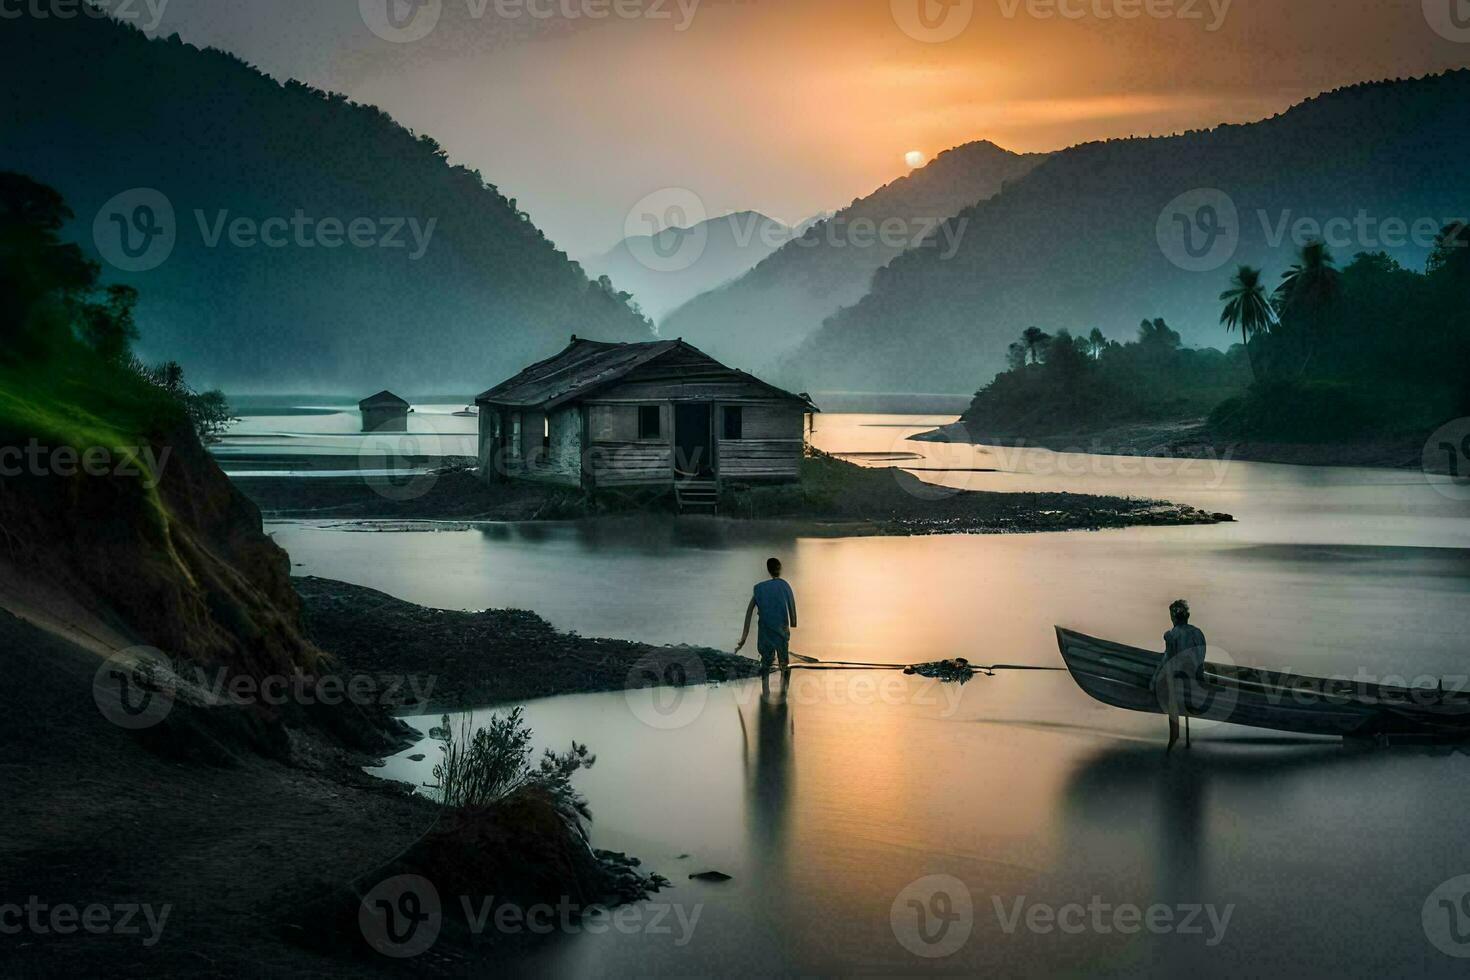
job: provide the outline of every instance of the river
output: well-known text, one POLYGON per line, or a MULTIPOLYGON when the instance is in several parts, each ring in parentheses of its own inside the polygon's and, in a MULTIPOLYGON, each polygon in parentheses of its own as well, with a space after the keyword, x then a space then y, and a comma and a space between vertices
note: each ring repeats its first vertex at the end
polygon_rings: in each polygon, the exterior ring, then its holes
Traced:
MULTIPOLYGON (((552 940, 512 969, 565 975, 982 972, 1006 975, 1345 972, 1458 972, 1441 950, 1451 914, 1434 889, 1469 870, 1470 759, 1458 751, 1360 748, 1199 723, 1191 751, 1163 757, 1163 721, 1091 703, 1063 673, 1004 673, 957 688, 887 672, 796 672, 784 698, 751 682, 673 692, 569 696, 527 706, 538 746, 588 742, 599 760, 578 782, 593 804, 595 844, 635 854, 675 883, 627 920, 552 940), (733 876, 721 884, 688 879, 706 869, 733 876)), ((1430 685, 1470 674, 1470 508, 1417 471, 1318 469, 1228 461, 1146 460, 951 446, 908 439, 950 417, 819 416, 815 445, 914 468, 936 488, 1079 490, 1166 498, 1238 517, 1224 526, 996 536, 810 538, 705 519, 379 530, 313 521, 271 525, 301 573, 339 578, 440 608, 518 606, 588 635, 733 647, 746 601, 770 553, 783 557, 802 616, 792 648, 812 656, 899 664, 962 655, 976 662, 1057 665, 1054 624, 1160 649, 1170 600, 1185 595, 1211 643, 1211 659, 1430 685)), ((427 742, 389 761, 382 774, 423 783, 437 753, 427 742)), ((458 897, 442 896, 447 914, 460 914, 458 897)))

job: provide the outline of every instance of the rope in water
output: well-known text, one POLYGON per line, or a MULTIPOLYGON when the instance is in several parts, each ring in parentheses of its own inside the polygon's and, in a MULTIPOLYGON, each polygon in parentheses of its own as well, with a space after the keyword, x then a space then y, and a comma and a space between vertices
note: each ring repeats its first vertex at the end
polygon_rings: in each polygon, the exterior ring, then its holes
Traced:
POLYGON ((1004 664, 986 665, 972 664, 964 658, 957 658, 953 660, 914 664, 887 664, 846 661, 828 661, 792 654, 793 661, 787 669, 846 670, 897 670, 912 672, 925 668, 948 667, 957 671, 967 670, 973 673, 993 674, 998 671, 1025 671, 1064 672, 1066 668, 1062 667, 1004 664))

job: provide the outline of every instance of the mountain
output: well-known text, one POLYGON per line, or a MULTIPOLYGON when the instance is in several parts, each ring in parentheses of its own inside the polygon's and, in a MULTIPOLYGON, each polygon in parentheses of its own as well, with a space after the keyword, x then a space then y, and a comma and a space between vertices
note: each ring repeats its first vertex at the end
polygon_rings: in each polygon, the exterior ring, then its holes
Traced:
POLYGON ((642 312, 657 322, 672 310, 700 294, 740 276, 797 234, 780 222, 754 211, 744 211, 706 220, 687 227, 666 228, 655 235, 630 236, 602 255, 582 262, 592 277, 607 275, 618 290, 630 292, 642 312))
POLYGON ((0 34, 0 170, 16 170, 59 189, 77 215, 72 235, 94 249, 109 280, 138 288, 139 354, 181 361, 195 382, 241 390, 480 390, 562 347, 569 333, 610 341, 649 339, 649 325, 614 294, 588 279, 508 198, 470 169, 451 165, 433 139, 408 131, 378 109, 292 81, 278 82, 227 53, 145 35, 111 19, 9 18, 0 34))
POLYGON ((1272 286, 1293 262, 1298 241, 1324 232, 1341 266, 1359 251, 1385 251, 1406 266, 1422 268, 1436 230, 1470 209, 1470 172, 1463 167, 1470 147, 1470 71, 1460 70, 1425 78, 1363 84, 1318 96, 1268 120, 1161 138, 1125 139, 1082 145, 1056 154, 1029 175, 955 217, 966 224, 958 249, 948 261, 933 249, 906 252, 875 276, 871 293, 827 322, 775 375, 798 379, 803 389, 972 391, 1004 368, 1007 345, 1028 325, 1085 335, 1095 326, 1114 339, 1132 338, 1141 318, 1163 317, 1188 343, 1225 346, 1230 340, 1219 328, 1219 295, 1240 262, 1263 267, 1272 286))
MULTIPOLYGON (((866 294, 874 272, 905 250, 919 243, 944 220, 1000 191, 1004 184, 1029 172, 1045 158, 1042 154, 1019 155, 981 140, 948 150, 924 167, 890 183, 831 216, 810 224, 802 233, 736 281, 692 300, 664 319, 660 332, 666 336, 681 336, 720 359, 749 368, 760 368, 813 333, 826 317, 866 294)), ((951 244, 942 239, 924 247, 945 255, 951 244)))

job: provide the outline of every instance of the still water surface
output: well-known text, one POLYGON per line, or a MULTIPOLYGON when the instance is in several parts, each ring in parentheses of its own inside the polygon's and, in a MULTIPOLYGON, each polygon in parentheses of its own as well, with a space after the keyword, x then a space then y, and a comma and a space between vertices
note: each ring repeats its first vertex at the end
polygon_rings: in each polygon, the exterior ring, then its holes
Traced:
MULTIPOLYGON (((785 699, 753 682, 687 692, 655 704, 650 693, 557 697, 528 706, 539 745, 589 742, 600 759, 579 783, 593 803, 596 845, 631 852, 677 884, 656 900, 682 906, 656 929, 557 938, 519 968, 576 975, 821 973, 1176 974, 1452 974, 1461 965, 1432 945, 1425 930, 1445 932, 1449 911, 1428 899, 1438 884, 1470 871, 1470 756, 1437 750, 1356 751, 1329 742, 1197 724, 1193 751, 1164 760, 1160 721, 1093 704, 1062 674, 1003 674, 954 688, 883 672, 795 673, 785 699), (1133 921, 1116 907, 1166 905, 1202 931, 1120 931, 1133 921), (713 868, 734 876, 722 885, 693 882, 686 876, 713 868), (1036 907, 1082 906, 1059 927, 1036 907), (951 875, 950 900, 934 898, 930 875, 951 875)), ((1218 659, 1348 676, 1358 673, 1429 683, 1470 673, 1470 527, 1465 506, 1440 493, 1417 472, 1171 463, 949 447, 905 438, 946 419, 824 415, 814 439, 829 451, 902 456, 928 480, 981 489, 1063 489, 1163 497, 1238 516, 1233 526, 1038 535, 814 539, 704 520, 368 531, 359 526, 288 522, 270 528, 303 572, 349 580, 447 609, 518 605, 585 634, 733 647, 749 591, 769 553, 783 556, 802 610, 793 648, 812 656, 898 663, 963 655, 974 661, 1057 665, 1054 623, 1160 649, 1169 599, 1187 595, 1218 659)), ((389 761, 386 775, 423 782, 434 759, 409 761, 423 745, 389 761)))

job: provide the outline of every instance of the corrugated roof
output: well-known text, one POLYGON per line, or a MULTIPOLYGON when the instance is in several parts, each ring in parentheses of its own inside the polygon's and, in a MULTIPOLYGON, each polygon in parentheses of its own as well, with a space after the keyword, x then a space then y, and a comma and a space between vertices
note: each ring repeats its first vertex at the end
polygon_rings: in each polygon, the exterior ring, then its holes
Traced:
MULTIPOLYGON (((555 356, 532 365, 513 377, 480 395, 475 401, 514 406, 550 408, 588 394, 623 377, 635 369, 679 348, 707 357, 695 348, 679 340, 618 344, 574 339, 570 345, 555 356)), ((781 395, 801 401, 805 399, 751 378, 781 395)), ((751 377, 727 367, 709 357, 710 364, 746 377, 751 377)))

